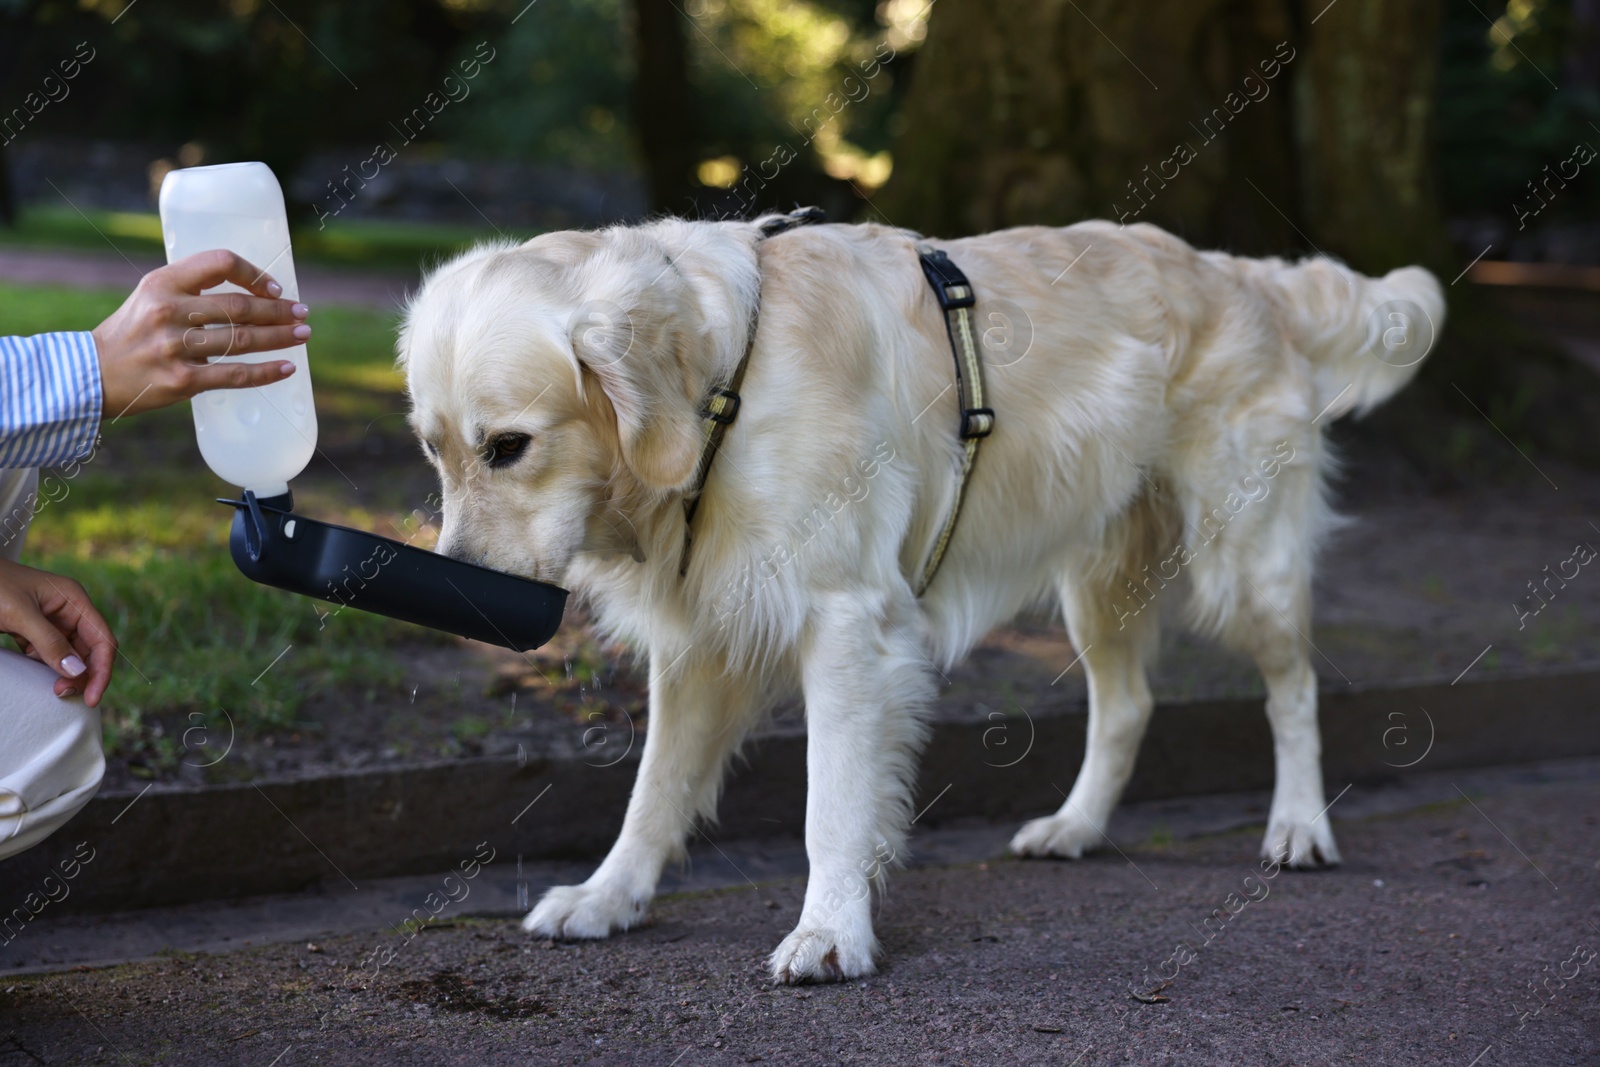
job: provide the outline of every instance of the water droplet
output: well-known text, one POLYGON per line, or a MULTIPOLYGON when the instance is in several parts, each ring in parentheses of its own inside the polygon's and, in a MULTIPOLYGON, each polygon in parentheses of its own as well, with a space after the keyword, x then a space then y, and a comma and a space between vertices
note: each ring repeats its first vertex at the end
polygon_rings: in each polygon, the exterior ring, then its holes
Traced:
POLYGON ((414 704, 418 688, 418 686, 414 686, 411 695, 410 702, 414 704))

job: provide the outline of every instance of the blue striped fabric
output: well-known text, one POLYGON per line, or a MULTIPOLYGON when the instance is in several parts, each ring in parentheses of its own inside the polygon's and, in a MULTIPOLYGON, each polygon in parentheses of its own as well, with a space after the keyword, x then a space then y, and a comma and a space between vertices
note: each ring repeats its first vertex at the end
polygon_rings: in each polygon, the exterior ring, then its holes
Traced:
POLYGON ((0 469, 21 469, 54 466, 85 457, 92 451, 101 419, 102 389, 98 357, 91 332, 64 332, 25 337, 0 337, 0 469))

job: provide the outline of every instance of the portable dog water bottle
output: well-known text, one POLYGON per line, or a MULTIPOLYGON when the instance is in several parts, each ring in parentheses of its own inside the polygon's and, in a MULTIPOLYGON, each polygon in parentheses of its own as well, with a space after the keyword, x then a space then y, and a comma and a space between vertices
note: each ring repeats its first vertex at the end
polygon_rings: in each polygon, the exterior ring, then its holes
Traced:
MULTIPOLYGON (((200 451, 210 468, 225 480, 265 498, 287 494, 289 480, 301 472, 316 450, 317 423, 305 345, 285 350, 246 356, 220 356, 216 362, 293 361, 297 373, 272 385, 244 390, 213 390, 194 397, 192 409, 200 451)), ((262 163, 249 162, 169 171, 160 191, 160 210, 168 262, 210 249, 223 248, 233 251, 282 284, 284 299, 300 299, 282 193, 272 170, 262 163)), ((246 292, 242 287, 226 282, 209 292, 246 292)))
MULTIPOLYGON (((215 474, 242 489, 242 499, 219 501, 235 508, 229 548, 236 565, 252 581, 521 651, 543 645, 559 627, 568 593, 558 587, 458 561, 367 532, 324 523, 295 514, 288 482, 302 471, 316 450, 317 424, 306 346, 249 356, 217 356, 221 360, 293 360, 298 372, 267 387, 204 392, 191 401, 201 455, 215 474)), ((228 248, 278 281, 287 299, 299 299, 283 196, 275 176, 264 163, 249 162, 175 170, 166 175, 160 193, 160 211, 168 261, 213 248, 228 248)), ((225 284, 207 292, 240 292, 240 287, 225 284)))

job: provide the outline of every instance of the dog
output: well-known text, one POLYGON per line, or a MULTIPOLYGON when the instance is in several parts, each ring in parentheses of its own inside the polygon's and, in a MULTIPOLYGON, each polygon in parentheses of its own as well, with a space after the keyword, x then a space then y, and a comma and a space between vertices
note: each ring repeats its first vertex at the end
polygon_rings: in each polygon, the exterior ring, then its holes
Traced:
POLYGON ((787 693, 803 694, 808 735, 805 840, 811 870, 798 924, 769 957, 773 979, 785 983, 851 979, 875 972, 872 892, 904 854, 916 762, 936 674, 1021 610, 1058 605, 1089 680, 1089 721, 1083 765, 1061 809, 1022 825, 1009 846, 1019 856, 1076 858, 1100 844, 1153 709, 1145 672, 1164 616, 1252 656, 1264 678, 1277 772, 1262 853, 1295 868, 1339 863, 1321 780, 1316 677, 1308 655, 1314 554, 1335 519, 1324 485, 1332 463, 1322 428, 1387 400, 1413 377, 1444 315, 1442 289, 1427 270, 1410 266, 1374 280, 1321 256, 1295 263, 1201 251, 1153 226, 1089 222, 935 242, 972 281, 994 432, 984 440, 946 556, 922 597, 912 586, 955 501, 962 451, 950 335, 917 259, 918 235, 879 225, 817 225, 763 238, 763 222, 668 220, 477 247, 433 271, 407 307, 397 345, 413 404, 411 423, 442 482, 441 553, 571 588, 585 598, 602 629, 649 657, 649 724, 635 785, 617 843, 587 882, 548 890, 522 925, 552 939, 600 938, 642 922, 664 864, 680 858, 695 821, 714 819, 724 767, 759 717, 787 693), (685 496, 694 494, 709 430, 702 410, 749 352, 738 408, 704 480, 687 555, 685 496))

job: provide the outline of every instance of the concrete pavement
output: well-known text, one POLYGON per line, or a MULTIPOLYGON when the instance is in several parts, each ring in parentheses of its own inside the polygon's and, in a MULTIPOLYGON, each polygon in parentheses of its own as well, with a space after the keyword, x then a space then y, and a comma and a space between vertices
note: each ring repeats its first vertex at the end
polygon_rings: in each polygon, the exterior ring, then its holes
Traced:
POLYGON ((226 952, 175 952, 153 963, 0 979, 0 1062, 37 1063, 540 1063, 885 1063, 1460 1064, 1590 1064, 1600 1060, 1600 774, 1595 761, 1569 761, 1530 770, 1437 774, 1400 805, 1359 801, 1358 785, 1334 809, 1346 865, 1331 872, 1260 874, 1258 826, 1185 838, 1182 813, 1113 827, 1116 848, 1077 864, 985 859, 982 832, 970 841, 971 854, 897 875, 877 923, 888 956, 879 976, 834 987, 771 988, 763 959, 798 916, 804 882, 776 866, 730 888, 695 890, 660 899, 646 928, 605 942, 558 946, 526 938, 511 919, 449 914, 409 939, 396 912, 383 929, 226 952))

